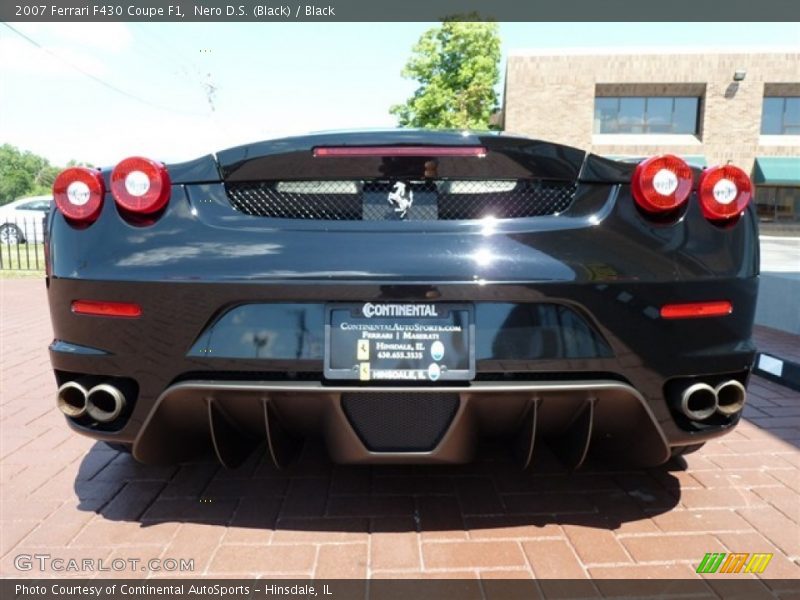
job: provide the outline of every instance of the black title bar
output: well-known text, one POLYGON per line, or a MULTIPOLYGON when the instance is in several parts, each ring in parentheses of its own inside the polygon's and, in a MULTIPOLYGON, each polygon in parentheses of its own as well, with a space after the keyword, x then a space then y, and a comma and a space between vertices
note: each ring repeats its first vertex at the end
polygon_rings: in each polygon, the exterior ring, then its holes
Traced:
POLYGON ((437 21, 456 15, 472 15, 472 19, 512 22, 599 21, 691 21, 695 22, 714 21, 760 21, 783 22, 797 20, 797 0, 672 0, 665 2, 654 0, 331 0, 327 1, 235 0, 224 2, 217 0, 192 1, 126 0, 117 3, 113 0, 4 0, 0 5, 0 21, 92 22, 124 21, 141 22, 282 22, 302 21, 333 22, 402 22, 437 21))

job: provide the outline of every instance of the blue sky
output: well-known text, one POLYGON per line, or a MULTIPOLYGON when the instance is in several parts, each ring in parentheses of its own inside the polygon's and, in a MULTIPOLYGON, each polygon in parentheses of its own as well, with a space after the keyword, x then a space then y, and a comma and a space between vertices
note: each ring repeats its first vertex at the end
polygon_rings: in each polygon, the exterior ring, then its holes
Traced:
MULTIPOLYGON (((42 154, 58 165, 71 158, 109 165, 126 156, 140 154, 169 161, 189 159, 247 141, 314 130, 394 126, 388 107, 409 97, 416 85, 399 75, 414 43, 432 23, 311 23, 265 24, 114 23, 96 24, 14 23, 10 24, 48 50, 41 50, 0 24, 0 141, 42 154), (214 87, 213 112, 206 91, 209 84, 214 87)), ((800 48, 799 23, 505 23, 500 26, 504 58, 513 49, 642 47, 699 47, 763 49, 779 46, 800 48)))

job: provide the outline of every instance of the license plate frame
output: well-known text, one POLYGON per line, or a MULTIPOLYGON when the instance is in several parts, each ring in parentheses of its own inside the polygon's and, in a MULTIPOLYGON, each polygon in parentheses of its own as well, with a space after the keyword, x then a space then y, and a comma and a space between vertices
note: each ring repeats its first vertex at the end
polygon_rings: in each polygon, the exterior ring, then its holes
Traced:
POLYGON ((324 374, 326 379, 366 382, 421 384, 448 381, 469 381, 475 378, 475 336, 474 305, 470 303, 424 302, 368 302, 364 303, 329 303, 325 308, 324 374))

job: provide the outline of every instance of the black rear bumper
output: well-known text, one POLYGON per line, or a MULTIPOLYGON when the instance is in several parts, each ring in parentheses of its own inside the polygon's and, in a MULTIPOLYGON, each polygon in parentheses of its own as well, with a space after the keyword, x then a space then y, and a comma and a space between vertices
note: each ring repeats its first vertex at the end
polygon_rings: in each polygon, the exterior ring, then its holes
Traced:
MULTIPOLYGON (((662 439, 670 446, 695 444, 720 434, 737 423, 735 418, 716 427, 688 428, 677 419, 667 392, 671 381, 719 381, 723 375, 745 380, 755 353, 749 335, 757 278, 682 284, 680 300, 696 300, 723 295, 736 307, 728 317, 700 320, 666 321, 656 316, 660 299, 668 296, 673 285, 650 284, 442 286, 285 285, 98 282, 58 279, 50 280, 50 294, 57 339, 71 342, 51 347, 51 359, 61 382, 87 374, 131 378, 138 384, 138 395, 129 418, 121 427, 72 426, 98 439, 132 443, 155 412, 158 400, 171 385, 201 381, 223 384, 236 381, 258 388, 257 382, 283 383, 316 381, 321 386, 334 386, 323 379, 322 312, 326 302, 356 298, 411 301, 435 290, 441 302, 474 302, 476 306, 476 382, 464 384, 460 394, 491 384, 540 384, 555 381, 578 386, 592 380, 612 381, 635 390, 662 439), (143 307, 142 319, 107 319, 70 314, 70 300, 85 297, 137 302, 143 307), (256 358, 252 339, 266 327, 288 343, 275 344, 256 358), (293 335, 301 307, 304 326, 312 335, 293 335)), ((518 414, 537 394, 529 394, 516 405, 518 414)), ((522 425, 520 420, 507 423, 506 433, 522 425)), ((280 396, 284 414, 292 398, 280 396)), ((207 424, 198 431, 208 441, 207 424)), ((631 436, 643 435, 642 428, 633 428, 631 436)), ((480 393, 482 406, 492 396, 480 393)), ((202 405, 206 396, 200 393, 195 400, 202 405)))

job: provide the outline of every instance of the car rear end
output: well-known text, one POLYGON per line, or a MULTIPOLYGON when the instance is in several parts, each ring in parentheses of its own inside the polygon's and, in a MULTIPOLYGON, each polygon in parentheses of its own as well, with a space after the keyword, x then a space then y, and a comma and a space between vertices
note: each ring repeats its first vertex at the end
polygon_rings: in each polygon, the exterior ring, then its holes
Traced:
POLYGON ((276 464, 289 462, 305 436, 323 435, 333 458, 341 462, 462 462, 470 459, 481 436, 507 436, 525 465, 545 440, 569 465, 578 466, 590 451, 612 451, 650 465, 728 431, 740 419, 754 348, 750 339, 757 289, 758 239, 746 175, 731 167, 697 171, 673 156, 634 164, 612 161, 552 143, 502 135, 397 131, 306 136, 247 145, 173 166, 135 157, 103 172, 65 172, 56 186, 57 209, 50 218, 48 291, 55 336, 50 355, 60 388, 58 401, 72 428, 94 438, 127 445, 142 462, 175 462, 211 446, 225 465, 235 466, 263 441, 276 464))

